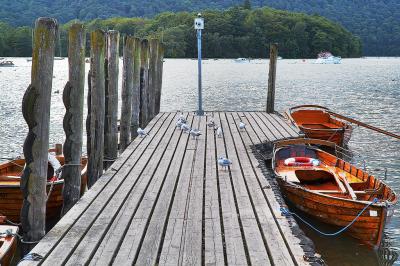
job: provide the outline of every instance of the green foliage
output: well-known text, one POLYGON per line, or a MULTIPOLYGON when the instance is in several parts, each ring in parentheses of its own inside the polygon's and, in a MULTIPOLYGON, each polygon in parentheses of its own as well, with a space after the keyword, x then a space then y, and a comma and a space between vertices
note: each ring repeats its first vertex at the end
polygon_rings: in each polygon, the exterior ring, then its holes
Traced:
MULTIPOLYGON (((122 0, 104 1, 96 0, 76 1, 54 0, 39 0, 35 1, 27 0, 12 1, 0 0, 0 20, 14 26, 32 26, 36 18, 42 16, 56 17, 62 24, 74 19, 85 21, 96 19, 104 19, 112 17, 151 17, 161 12, 170 11, 176 12, 183 11, 195 12, 205 9, 223 10, 235 6, 239 6, 251 1, 247 0, 205 0, 201 1, 187 0, 122 0)), ((269 6, 273 8, 310 14, 317 14, 328 18, 342 25, 361 38, 364 43, 364 55, 400 55, 400 0, 394 0, 265 0, 252 0, 251 5, 255 7, 269 6)))
MULTIPOLYGON (((217 11, 207 10, 202 13, 205 19, 205 30, 203 34, 204 56, 211 58, 227 58, 246 57, 259 58, 269 56, 269 44, 273 42, 279 43, 279 54, 285 58, 315 58, 320 51, 329 50, 336 55, 344 57, 357 57, 361 55, 361 41, 339 25, 319 16, 311 16, 299 13, 294 13, 266 8, 261 8, 249 10, 242 7, 235 7, 224 11, 217 11)), ((193 26, 193 20, 197 14, 185 12, 173 13, 167 12, 157 15, 153 19, 141 18, 114 18, 103 20, 98 19, 85 23, 89 32, 98 29, 108 30, 115 29, 124 34, 134 35, 140 37, 154 37, 162 39, 166 47, 166 57, 196 57, 197 50, 196 45, 196 36, 193 26)), ((5 41, 6 44, 11 43, 25 44, 27 49, 31 49, 27 42, 30 38, 30 30, 25 27, 13 29, 3 23, 0 27, 0 33, 2 26, 8 28, 7 32, 12 32, 11 40, 20 40, 15 42, 5 41), (17 37, 24 33, 25 38, 17 37)), ((61 27, 61 44, 63 56, 66 56, 67 46, 67 33, 68 27, 72 21, 61 27)), ((20 51, 20 55, 27 55, 23 45, 13 45, 11 51, 20 51)), ((6 47, 0 54, 6 55, 6 47)))
POLYGON ((244 9, 251 9, 251 1, 249 0, 245 0, 243 6, 244 9))

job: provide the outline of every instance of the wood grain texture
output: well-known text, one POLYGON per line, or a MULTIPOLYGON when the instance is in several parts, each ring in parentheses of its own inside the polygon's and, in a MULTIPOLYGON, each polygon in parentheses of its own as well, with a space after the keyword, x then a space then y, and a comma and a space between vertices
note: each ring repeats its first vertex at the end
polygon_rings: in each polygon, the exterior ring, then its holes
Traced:
POLYGON ((121 111, 120 134, 120 151, 123 152, 128 146, 131 140, 132 99, 133 94, 134 80, 134 65, 135 47, 136 43, 134 38, 130 36, 125 37, 123 52, 123 79, 121 95, 122 101, 121 111))
POLYGON ((69 34, 69 49, 68 53, 69 71, 69 80, 66 85, 63 92, 63 100, 66 111, 63 122, 66 139, 64 145, 64 149, 65 165, 62 172, 62 179, 64 179, 63 198, 64 196, 62 215, 68 212, 71 207, 79 200, 81 188, 81 170, 79 165, 81 160, 83 136, 83 117, 85 74, 85 54, 86 34, 83 24, 74 24, 70 27, 69 34))
POLYGON ((132 103, 132 107, 131 130, 131 140, 133 140, 136 136, 137 138, 137 130, 139 126, 140 116, 140 97, 141 75, 141 43, 140 39, 136 38, 134 39, 135 43, 134 48, 135 46, 134 57, 134 69, 133 80, 132 103))
POLYGON ((149 53, 150 55, 149 47, 149 43, 146 39, 141 41, 141 50, 140 48, 141 56, 140 81, 140 108, 139 125, 143 128, 148 123, 149 117, 149 104, 150 106, 149 99, 149 53))
POLYGON ((29 129, 24 145, 24 154, 26 161, 26 165, 21 178, 21 188, 23 196, 23 205, 21 212, 22 233, 25 241, 36 241, 41 239, 45 233, 46 199, 46 190, 49 138, 50 110, 53 71, 54 55, 58 25, 56 19, 44 18, 38 18, 35 24, 34 45, 32 59, 32 63, 31 84, 26 91, 22 103, 22 112, 29 129))
MULTIPOLYGON (((263 123, 264 117, 257 113, 215 113, 201 117, 188 113, 183 114, 191 127, 201 129, 202 135, 196 139, 176 128, 175 123, 180 113, 166 113, 156 116, 157 122, 151 121, 149 125, 156 124, 147 137, 135 139, 116 162, 82 198, 60 222, 33 251, 46 256, 41 265, 126 265, 293 265, 308 265, 302 258, 304 253, 299 245, 300 241, 293 234, 285 217, 280 215, 279 205, 272 190, 264 189, 268 183, 252 150, 252 146, 266 139, 265 130, 272 134, 271 125, 275 130, 288 132, 273 116, 268 123, 263 123), (233 165, 225 171, 217 163, 218 156, 226 156, 233 160, 233 165), (223 128, 223 138, 217 137, 213 128, 206 125, 212 119, 223 128), (238 129, 240 120, 248 124, 244 130, 238 129)), ((25 261, 22 265, 36 265, 25 261)), ((348 218, 343 213, 343 221, 348 218)), ((284 132, 279 132, 281 138, 284 132)))
POLYGON ((100 29, 90 33, 91 39, 91 48, 90 55, 91 59, 90 66, 90 81, 91 85, 90 92, 90 106, 88 103, 88 113, 87 132, 88 136, 87 140, 88 162, 88 187, 91 188, 103 173, 104 140, 104 127, 105 105, 105 33, 100 29))
POLYGON ((274 111, 275 97, 276 74, 277 61, 278 53, 278 44, 274 43, 270 45, 270 47, 269 66, 268 85, 267 99, 266 112, 269 113, 273 113, 274 111))
POLYGON ((107 32, 106 39, 107 37, 106 58, 106 71, 105 102, 105 111, 104 134, 104 163, 105 169, 111 166, 118 156, 118 124, 117 126, 118 118, 118 90, 119 68, 119 43, 120 35, 118 31, 112 30, 107 32))

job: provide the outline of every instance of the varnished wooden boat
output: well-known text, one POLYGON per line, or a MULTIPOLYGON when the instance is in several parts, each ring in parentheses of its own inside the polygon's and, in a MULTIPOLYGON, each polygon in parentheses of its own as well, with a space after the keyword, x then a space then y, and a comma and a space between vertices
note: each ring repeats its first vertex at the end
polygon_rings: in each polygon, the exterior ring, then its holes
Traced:
POLYGON ((17 234, 18 232, 18 226, 0 225, 0 265, 4 266, 8 266, 13 258, 16 251, 17 245, 17 236, 13 235, 7 236, 3 234, 7 231, 9 231, 13 233, 13 234, 17 234))
MULTIPOLYGON (((23 199, 20 187, 20 177, 24 168, 25 160, 23 159, 17 159, 1 164, 0 165, 0 213, 13 222, 20 222, 20 212, 22 205, 23 199)), ((47 184, 47 193, 51 190, 50 196, 47 202, 46 217, 48 219, 59 218, 63 202, 62 191, 64 183, 63 179, 48 181, 47 184)), ((85 191, 87 183, 86 170, 87 158, 82 158, 81 185, 81 195, 85 191)), ((62 166, 64 163, 64 156, 56 156, 62 166)))
POLYGON ((323 222, 341 227, 349 225, 363 209, 367 208, 346 231, 351 236, 372 247, 378 247, 381 243, 383 232, 387 218, 393 214, 393 207, 397 202, 397 197, 394 191, 382 181, 353 165, 335 156, 320 149, 317 145, 335 147, 334 143, 321 140, 305 139, 294 139, 275 142, 272 164, 284 197, 301 210, 323 222))
POLYGON ((291 121, 309 138, 327 140, 335 143, 340 146, 347 145, 351 137, 352 127, 350 123, 335 117, 329 113, 329 109, 318 105, 301 105, 289 109, 286 113, 291 121))

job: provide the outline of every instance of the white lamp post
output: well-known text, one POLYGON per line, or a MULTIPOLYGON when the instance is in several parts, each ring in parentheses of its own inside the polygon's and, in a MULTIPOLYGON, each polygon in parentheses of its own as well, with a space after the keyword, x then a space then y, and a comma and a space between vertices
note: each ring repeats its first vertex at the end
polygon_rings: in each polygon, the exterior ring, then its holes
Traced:
POLYGON ((203 19, 200 13, 199 13, 197 18, 195 19, 194 26, 197 31, 198 49, 198 106, 197 115, 201 116, 205 114, 202 108, 202 77, 201 60, 202 56, 201 47, 201 37, 202 31, 204 28, 204 17, 203 19))

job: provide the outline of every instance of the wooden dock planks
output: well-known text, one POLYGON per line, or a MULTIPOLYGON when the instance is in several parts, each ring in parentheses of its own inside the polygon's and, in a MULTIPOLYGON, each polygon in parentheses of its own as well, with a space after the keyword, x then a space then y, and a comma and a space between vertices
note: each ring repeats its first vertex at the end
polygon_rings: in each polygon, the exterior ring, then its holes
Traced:
POLYGON ((147 128, 150 132, 150 136, 135 139, 121 156, 86 194, 32 251, 45 257, 39 262, 24 261, 20 265, 111 265, 251 265, 306 265, 298 239, 293 235, 285 218, 280 215, 277 202, 272 191, 265 188, 268 184, 251 149, 252 145, 265 141, 297 136, 296 132, 280 115, 257 112, 215 112, 199 117, 191 113, 184 113, 190 126, 201 130, 202 135, 195 139, 174 126, 179 113, 161 113, 152 120, 147 128), (234 162, 228 170, 223 170, 217 163, 218 156, 226 156, 234 162), (213 128, 206 125, 212 120, 223 129, 223 137, 217 137, 213 128), (239 129, 240 120, 247 124, 244 130, 239 129))

